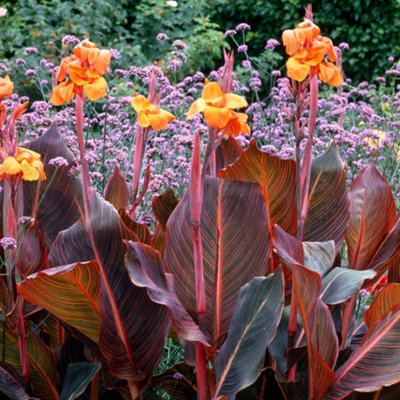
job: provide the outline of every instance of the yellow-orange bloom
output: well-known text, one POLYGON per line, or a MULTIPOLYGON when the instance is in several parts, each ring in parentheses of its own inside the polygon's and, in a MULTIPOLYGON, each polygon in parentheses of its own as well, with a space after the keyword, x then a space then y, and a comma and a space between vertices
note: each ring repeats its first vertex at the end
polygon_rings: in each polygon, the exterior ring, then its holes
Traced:
POLYGON ((40 154, 28 149, 22 147, 18 147, 15 157, 11 156, 7 156, 3 161, 3 162, 0 166, 0 179, 5 179, 7 175, 11 175, 15 176, 20 174, 23 180, 30 181, 35 181, 39 179, 44 180, 46 179, 46 177, 43 164, 40 160, 40 154))
POLYGON ((236 135, 247 132, 240 131, 240 129, 248 129, 243 125, 244 117, 238 117, 239 114, 232 111, 231 109, 247 107, 247 101, 243 98, 241 96, 230 93, 224 93, 218 83, 214 82, 210 82, 206 79, 204 88, 201 97, 194 102, 190 107, 187 116, 187 120, 191 119, 195 115, 202 112, 207 123, 211 127, 232 133, 236 135), (242 120, 242 126, 240 123, 242 120))
POLYGON ((285 30, 282 35, 283 44, 285 45, 287 54, 291 56, 286 63, 289 77, 298 81, 302 81, 310 74, 318 74, 320 79, 326 83, 334 86, 338 86, 343 83, 343 77, 340 69, 332 62, 336 62, 337 56, 331 40, 326 37, 320 36, 320 28, 307 19, 302 23, 297 25, 296 29, 292 30, 285 30), (326 55, 329 61, 323 61, 326 55))
POLYGON ((60 84, 54 87, 49 100, 55 105, 61 105, 66 103, 73 99, 76 93, 82 97, 84 92, 91 101, 98 100, 106 95, 107 82, 102 75, 106 73, 111 59, 111 54, 109 50, 101 50, 97 48, 95 44, 90 42, 86 39, 74 48, 74 55, 66 57, 62 61, 56 77, 60 84), (68 75, 70 81, 64 81, 68 75))
POLYGON ((8 75, 4 78, 0 78, 0 101, 4 98, 10 98, 14 88, 14 84, 13 83, 10 79, 8 75))
POLYGON ((247 125, 248 116, 244 113, 237 113, 231 110, 230 113, 230 119, 227 125, 223 130, 224 136, 228 136, 232 135, 237 136, 241 134, 250 134, 250 128, 248 124, 247 125))
POLYGON ((175 119, 174 115, 152 103, 145 97, 141 95, 138 95, 133 91, 134 96, 131 102, 131 104, 135 111, 138 112, 138 122, 141 127, 145 128, 150 127, 158 131, 166 128, 167 124, 175 119))

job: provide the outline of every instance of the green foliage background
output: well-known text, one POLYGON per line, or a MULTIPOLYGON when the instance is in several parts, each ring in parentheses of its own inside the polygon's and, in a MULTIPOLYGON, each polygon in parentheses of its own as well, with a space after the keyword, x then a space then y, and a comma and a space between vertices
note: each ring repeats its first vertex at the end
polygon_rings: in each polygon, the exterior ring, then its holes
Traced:
MULTIPOLYGON (((282 29, 292 28, 303 18, 304 9, 310 0, 281 0, 277 1, 257 0, 177 0, 178 7, 170 7, 165 0, 17 0, 1 2, 1 6, 7 8, 8 14, 0 19, 0 59, 22 55, 24 47, 36 46, 47 59, 59 58, 62 51, 61 39, 64 35, 72 34, 80 38, 88 37, 103 47, 114 47, 123 52, 125 63, 139 65, 163 59, 168 47, 164 42, 154 40, 159 32, 167 33, 171 40, 184 39, 188 47, 189 63, 185 72, 193 72, 197 70, 209 70, 220 64, 222 44, 229 48, 229 38, 224 37, 225 30, 234 28, 239 22, 248 22, 252 27, 252 31, 246 35, 251 42, 249 47, 250 55, 256 56, 261 52, 269 38, 280 39, 282 29)), ((345 53, 344 68, 346 75, 355 81, 370 80, 383 73, 389 66, 387 58, 393 55, 397 60, 400 49, 400 0, 312 0, 315 22, 321 27, 322 33, 332 38, 336 46, 341 42, 349 42, 350 50, 345 53)), ((283 47, 277 50, 283 54, 283 47)))

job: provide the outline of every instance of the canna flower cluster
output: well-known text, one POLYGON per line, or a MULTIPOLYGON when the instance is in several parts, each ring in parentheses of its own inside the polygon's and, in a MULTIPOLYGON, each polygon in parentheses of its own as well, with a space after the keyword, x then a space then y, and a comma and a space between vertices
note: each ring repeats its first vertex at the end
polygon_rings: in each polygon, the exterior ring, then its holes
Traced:
POLYGON ((107 81, 102 77, 106 72, 111 59, 111 54, 109 50, 99 50, 96 45, 87 39, 85 39, 74 48, 73 52, 74 54, 63 59, 56 76, 57 82, 61 82, 53 90, 50 97, 50 101, 55 105, 62 105, 72 100, 77 93, 83 100, 85 93, 88 98, 93 101, 100 99, 106 95, 107 81), (66 79, 68 75, 69 80, 66 79))
POLYGON ((150 127, 158 131, 165 129, 168 123, 174 120, 175 116, 163 109, 162 109, 145 97, 141 95, 137 95, 136 92, 133 92, 134 96, 131 102, 131 104, 135 111, 138 112, 138 123, 140 127, 146 128, 150 127))
POLYGON ((322 81, 333 86, 340 86, 343 82, 343 77, 340 69, 333 63, 337 61, 337 56, 331 40, 327 37, 321 36, 319 27, 306 18, 305 21, 297 25, 295 30, 285 30, 282 35, 283 44, 286 48, 286 52, 290 57, 286 64, 289 77, 298 81, 303 81, 308 75, 313 76, 317 74, 322 81), (324 61, 325 57, 330 61, 324 61))
POLYGON ((0 157, 4 157, 3 162, 0 166, 0 179, 5 180, 7 175, 9 175, 22 178, 22 180, 29 181, 35 181, 40 179, 45 181, 46 177, 43 164, 40 159, 40 154, 28 149, 19 146, 15 156, 5 156, 4 150, 0 147, 0 157))
POLYGON ((0 102, 1 102, 3 98, 10 98, 11 95, 13 91, 14 85, 12 81, 10 79, 8 75, 4 78, 0 78, 0 102))
POLYGON ((189 120, 197 114, 202 112, 205 120, 209 126, 223 132, 225 136, 233 135, 237 136, 241 134, 250 133, 250 128, 247 122, 248 117, 246 114, 233 111, 234 108, 241 108, 249 106, 247 102, 242 96, 230 93, 223 93, 222 89, 218 83, 214 82, 209 82, 206 78, 204 88, 201 97, 191 105, 187 114, 187 120, 189 120))

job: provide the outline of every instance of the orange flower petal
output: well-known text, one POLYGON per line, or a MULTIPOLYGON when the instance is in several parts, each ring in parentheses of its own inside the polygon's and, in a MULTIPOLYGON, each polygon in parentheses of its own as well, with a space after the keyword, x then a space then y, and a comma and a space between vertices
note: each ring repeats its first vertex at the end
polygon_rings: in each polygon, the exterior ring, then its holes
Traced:
POLYGON ((191 104, 187 114, 186 120, 190 120, 195 115, 199 113, 204 111, 204 110, 207 106, 206 102, 201 98, 200 98, 191 104))
POLYGON ((21 172, 21 166, 19 162, 13 157, 5 157, 7 158, 3 161, 2 168, 4 172, 5 173, 9 175, 15 175, 21 172))
POLYGON ((141 95, 136 95, 136 93, 134 93, 135 97, 132 98, 131 104, 135 111, 138 112, 145 110, 152 104, 147 98, 141 95))
POLYGON ((328 59, 332 62, 336 62, 337 58, 336 52, 335 52, 333 44, 330 38, 326 37, 321 37, 321 36, 317 38, 317 39, 324 43, 326 48, 326 52, 328 56, 328 59))
POLYGON ((226 108, 240 108, 247 107, 248 105, 247 101, 242 97, 238 95, 230 93, 228 93, 223 96, 226 108))
POLYGON ((146 128, 150 126, 150 121, 148 117, 147 112, 144 110, 140 111, 139 110, 138 117, 138 123, 140 127, 142 127, 146 128))
POLYGON ((38 171, 33 167, 25 160, 24 159, 21 163, 21 170, 23 174, 22 177, 23 180, 30 181, 34 181, 38 180, 40 176, 39 171, 38 171))
POLYGON ((165 110, 159 108, 159 109, 158 113, 154 114, 149 114, 147 115, 150 123, 150 126, 154 129, 158 131, 164 129, 165 129, 169 122, 173 121, 175 118, 175 116, 165 110))
POLYGON ((107 84, 106 80, 102 77, 97 78, 93 83, 89 83, 84 85, 84 91, 86 95, 90 100, 94 101, 98 100, 106 95, 107 84))
POLYGON ((286 64, 288 77, 289 77, 296 80, 297 81, 303 81, 307 76, 309 72, 310 68, 310 66, 306 64, 303 64, 293 57, 291 57, 287 60, 286 64))
POLYGON ((39 173, 41 181, 42 180, 46 180, 46 176, 44 171, 44 167, 43 163, 39 160, 33 160, 31 164, 39 173))
POLYGON ((111 59, 111 54, 109 50, 100 50, 96 58, 92 64, 95 70, 101 75, 103 75, 107 73, 107 68, 110 63, 111 59))
POLYGON ((91 83, 100 78, 100 75, 94 70, 90 68, 86 68, 73 64, 69 64, 68 70, 71 81, 77 85, 82 86, 91 83))
POLYGON ((30 162, 34 161, 35 160, 40 160, 40 154, 33 151, 29 149, 23 147, 19 147, 18 146, 17 151, 15 158, 18 162, 22 162, 24 159, 30 162))
POLYGON ((304 48, 297 52, 293 57, 294 58, 300 62, 304 64, 309 64, 307 65, 315 66, 319 64, 323 60, 325 53, 325 47, 322 43, 322 45, 317 45, 313 47, 309 48, 304 48))
POLYGON ((72 62, 77 61, 77 57, 74 55, 72 56, 70 56, 63 58, 60 66, 57 73, 56 78, 58 82, 65 80, 67 71, 68 71, 68 65, 72 62))
POLYGON ((338 86, 342 84, 344 80, 341 72, 340 68, 336 66, 336 65, 329 62, 323 62, 319 64, 319 76, 322 81, 333 86, 338 86))
POLYGON ((63 82, 53 88, 50 98, 51 103, 56 106, 65 104, 72 100, 74 97, 74 86, 73 82, 68 81, 70 82, 63 82))
POLYGON ((201 98, 207 102, 208 101, 217 100, 217 99, 222 97, 223 93, 221 87, 215 82, 210 82, 206 81, 201 97, 201 98))
POLYGON ((203 112, 206 123, 211 127, 213 127, 219 129, 224 129, 227 125, 229 121, 230 117, 230 109, 226 108, 206 107, 203 112))
POLYGON ((293 30, 285 30, 282 34, 282 40, 283 44, 286 48, 286 53, 291 56, 295 54, 299 49, 301 45, 300 44, 297 39, 296 35, 295 35, 293 30))
POLYGON ((14 83, 11 81, 9 76, 8 75, 4 77, 6 78, 0 78, 0 102, 2 98, 10 98, 14 88, 14 83))

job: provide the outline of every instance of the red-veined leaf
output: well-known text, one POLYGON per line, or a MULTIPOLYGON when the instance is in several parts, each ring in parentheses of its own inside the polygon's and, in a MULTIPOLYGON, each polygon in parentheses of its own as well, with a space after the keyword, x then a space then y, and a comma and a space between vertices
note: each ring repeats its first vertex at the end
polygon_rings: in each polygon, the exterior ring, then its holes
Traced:
POLYGON ((257 277, 241 288, 227 338, 219 351, 216 361, 216 395, 226 395, 228 399, 234 399, 237 392, 255 382, 263 367, 262 363, 266 347, 275 335, 282 313, 284 302, 284 284, 282 271, 280 269, 266 277, 257 277))
POLYGON ((33 397, 29 396, 26 392, 23 378, 17 370, 8 365, 4 364, 0 364, 0 392, 14 400, 35 400, 33 397))
POLYGON ((353 391, 372 392, 377 390, 384 386, 390 386, 400 381, 400 303, 390 309, 381 319, 375 321, 365 334, 360 344, 345 363, 336 371, 336 381, 325 396, 324 399, 329 400, 338 400, 344 398, 353 391))
MULTIPOLYGON (((267 210, 259 186, 251 183, 239 182, 210 177, 206 177, 203 192, 203 205, 201 219, 201 228, 206 299, 206 311, 205 315, 206 327, 206 336, 211 344, 228 331, 237 297, 239 288, 256 276, 265 274, 269 256, 270 243, 267 210)), ((166 231, 166 247, 164 257, 165 270, 173 274, 176 294, 182 304, 197 323, 195 275, 193 257, 193 244, 191 214, 191 201, 190 192, 187 192, 169 218, 166 231)))
POLYGON ((243 149, 242 147, 233 136, 229 136, 229 137, 223 140, 219 145, 216 151, 216 170, 218 171, 227 167, 235 162, 243 153, 243 149))
MULTIPOLYGON (((313 340, 312 321, 309 319, 319 298, 321 286, 321 278, 319 274, 304 267, 293 263, 292 268, 294 289, 299 312, 302 319, 307 341, 308 350, 307 354, 308 358, 308 398, 311 400, 319 400, 333 383, 335 379, 335 375, 323 358, 315 346, 313 340)), ((329 324, 328 320, 323 322, 329 324)))
POLYGON ((74 327, 97 343, 99 338, 100 326, 100 299, 101 289, 98 265, 96 261, 84 263, 79 263, 52 268, 39 272, 28 277, 23 281, 18 284, 18 291, 27 301, 40 306, 47 310, 63 321, 74 327))
POLYGON ((174 291, 173 278, 171 274, 164 274, 162 270, 162 263, 159 253, 151 247, 139 243, 127 242, 127 252, 125 260, 127 270, 132 281, 137 286, 147 288, 148 295, 154 302, 167 306, 170 312, 171 319, 179 337, 184 340, 201 342, 208 345, 207 340, 204 335, 187 312, 180 303, 174 291))
POLYGON ((165 229, 168 219, 173 211, 177 205, 179 201, 174 192, 170 187, 163 194, 159 196, 155 196, 152 201, 152 207, 153 213, 163 229, 165 229))
POLYGON ((323 242, 331 240, 335 240, 336 251, 339 251, 344 241, 344 236, 349 217, 349 201, 346 178, 343 161, 341 159, 336 145, 333 143, 325 153, 312 161, 310 187, 307 216, 305 222, 303 240, 323 242))
POLYGON ((380 291, 368 310, 364 314, 364 319, 368 327, 371 327, 375 321, 379 319, 385 314, 394 306, 400 303, 400 284, 391 283, 386 286, 380 291))
POLYGON ((346 268, 336 267, 323 277, 321 293, 320 297, 325 303, 330 305, 339 304, 347 300, 360 289, 364 281, 368 279, 372 279, 376 274, 375 271, 369 270, 358 271, 346 268))
POLYGON ((130 194, 128 185, 118 165, 116 165, 108 181, 104 190, 104 198, 112 204, 118 210, 122 208, 126 208, 128 205, 130 194))
MULTIPOLYGON (((130 230, 135 235, 136 235, 138 241, 145 244, 152 245, 152 242, 151 235, 148 228, 147 227, 144 223, 139 223, 135 221, 132 220, 124 209, 120 209, 119 214, 126 228, 130 230)), ((132 240, 132 238, 128 239, 132 240)), ((126 236, 123 237, 127 238, 126 236)))
POLYGON ((121 222, 117 212, 112 205, 93 194, 92 199, 90 220, 87 224, 91 238, 84 227, 82 221, 78 221, 70 229, 60 232, 51 250, 50 259, 53 263, 61 262, 65 264, 96 259, 99 263, 102 289, 100 306, 101 312, 101 325, 99 343, 100 348, 107 362, 110 373, 121 379, 140 381, 144 380, 151 375, 162 356, 164 343, 170 327, 170 321, 166 307, 156 304, 149 299, 145 289, 133 285, 126 270, 124 261, 125 251, 121 222))
POLYGON ((24 191, 25 215, 34 215, 34 210, 32 209, 36 203, 36 197, 40 200, 37 216, 39 227, 45 241, 47 249, 50 249, 52 243, 59 232, 71 226, 81 215, 82 206, 81 187, 78 180, 69 173, 69 171, 72 165, 73 155, 67 147, 55 124, 53 124, 41 137, 24 146, 41 154, 41 158, 44 163, 44 169, 47 177, 48 178, 40 183, 36 182, 24 182, 24 191), (67 160, 68 165, 57 167, 49 165, 49 161, 58 157, 62 157, 67 160), (37 194, 38 186, 40 192, 37 194))
POLYGON ((41 232, 39 231, 37 222, 35 221, 28 226, 23 235, 21 245, 17 254, 15 266, 22 278, 39 271, 48 268, 47 251, 41 232))
POLYGON ((222 178, 247 182, 252 182, 260 184, 262 191, 268 210, 271 224, 277 224, 283 229, 291 234, 295 234, 297 229, 296 192, 295 161, 291 159, 283 159, 262 151, 258 149, 254 138, 248 148, 236 162, 225 170, 219 171, 218 176, 222 178))
POLYGON ((349 264, 351 268, 360 270, 368 268, 375 254, 379 248, 382 242, 393 226, 396 214, 396 209, 392 193, 389 185, 376 168, 373 162, 361 172, 354 181, 351 187, 350 196, 350 217, 349 224, 346 234, 346 239, 348 246, 348 250, 349 264))

